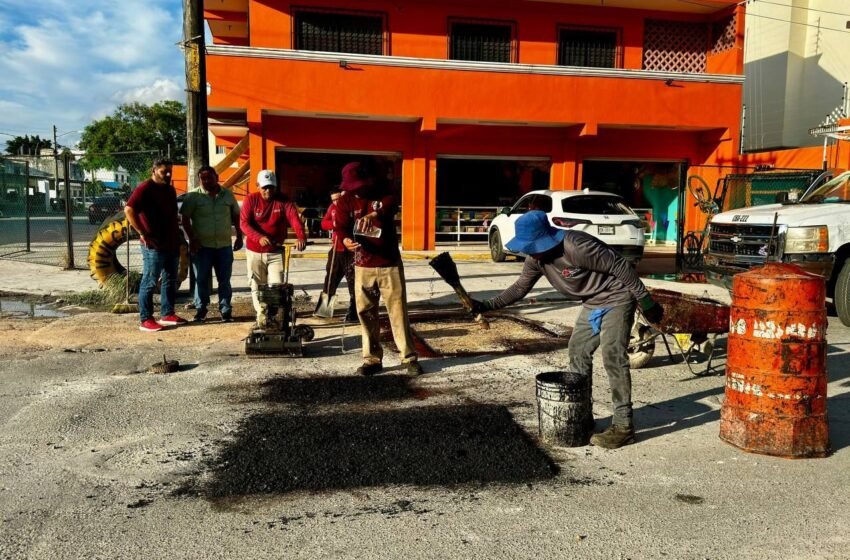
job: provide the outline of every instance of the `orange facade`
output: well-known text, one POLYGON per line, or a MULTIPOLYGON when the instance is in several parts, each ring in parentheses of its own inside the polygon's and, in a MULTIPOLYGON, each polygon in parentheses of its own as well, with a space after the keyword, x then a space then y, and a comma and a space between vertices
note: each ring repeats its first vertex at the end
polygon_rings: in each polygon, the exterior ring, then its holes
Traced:
MULTIPOLYGON (((205 5, 215 45, 208 47, 207 72, 211 126, 219 144, 232 147, 247 130, 251 143, 246 155, 253 177, 259 169, 275 168, 283 151, 392 155, 400 161, 403 247, 409 250, 433 248, 436 239, 437 173, 439 158, 513 158, 547 162, 549 189, 582 188, 586 161, 681 162, 684 166, 724 164, 737 157, 742 87, 743 8, 733 2, 713 1, 690 3, 663 0, 631 1, 626 4, 655 10, 525 0, 420 2, 410 0, 343 2, 305 0, 297 3, 269 0, 208 0, 205 5), (298 10, 351 11, 380 14, 384 22, 382 56, 294 50, 293 16, 298 10), (647 70, 647 22, 704 25, 707 31, 732 21, 732 43, 719 50, 708 32, 699 73, 669 62, 669 69, 647 70), (509 22, 513 30, 511 63, 449 61, 449 28, 453 20, 509 22), (558 33, 563 27, 617 31, 617 68, 589 68, 558 65, 558 33)), ((698 219, 692 204, 686 204, 685 224, 698 219)), ((683 46, 683 56, 697 58, 683 46)))

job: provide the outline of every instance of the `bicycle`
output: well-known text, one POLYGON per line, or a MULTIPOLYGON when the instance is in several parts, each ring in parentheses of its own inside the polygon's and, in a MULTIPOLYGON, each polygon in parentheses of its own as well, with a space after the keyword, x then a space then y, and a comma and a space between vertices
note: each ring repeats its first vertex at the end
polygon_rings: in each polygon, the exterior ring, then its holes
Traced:
POLYGON ((707 238, 709 225, 713 216, 720 212, 720 205, 725 194, 725 184, 720 198, 716 197, 724 179, 719 179, 712 194, 706 181, 700 175, 691 175, 687 180, 688 190, 696 200, 695 204, 706 216, 705 225, 701 231, 689 231, 682 240, 682 261, 686 268, 693 270, 702 270, 704 247, 707 238))

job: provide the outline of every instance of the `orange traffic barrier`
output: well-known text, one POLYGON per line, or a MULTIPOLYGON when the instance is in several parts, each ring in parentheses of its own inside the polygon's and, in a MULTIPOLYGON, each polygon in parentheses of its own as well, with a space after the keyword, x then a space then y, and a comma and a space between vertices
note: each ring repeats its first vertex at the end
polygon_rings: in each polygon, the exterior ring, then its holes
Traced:
POLYGON ((746 451, 785 457, 822 457, 829 453, 827 406, 825 283, 823 278, 806 272, 794 265, 770 264, 763 267, 734 276, 724 403, 721 412, 720 438, 746 451))

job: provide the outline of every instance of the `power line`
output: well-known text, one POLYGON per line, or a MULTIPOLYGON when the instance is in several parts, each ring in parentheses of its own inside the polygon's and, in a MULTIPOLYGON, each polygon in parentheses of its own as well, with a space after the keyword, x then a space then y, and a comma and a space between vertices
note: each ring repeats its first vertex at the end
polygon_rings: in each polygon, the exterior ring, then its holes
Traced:
POLYGON ((842 33, 850 33, 850 30, 844 29, 839 29, 827 27, 822 26, 813 24, 794 21, 768 16, 757 14, 747 12, 745 17, 749 18, 754 17, 782 22, 794 25, 798 25, 810 27, 815 28, 821 30, 827 30, 834 31, 842 33))
MULTIPOLYGON (((818 9, 792 5, 769 1, 770 0, 748 0, 739 3, 739 5, 746 4, 746 5, 753 4, 769 4, 794 9, 804 10, 839 16, 850 17, 850 14, 818 9)), ((747 13, 748 16, 752 14, 747 13)))

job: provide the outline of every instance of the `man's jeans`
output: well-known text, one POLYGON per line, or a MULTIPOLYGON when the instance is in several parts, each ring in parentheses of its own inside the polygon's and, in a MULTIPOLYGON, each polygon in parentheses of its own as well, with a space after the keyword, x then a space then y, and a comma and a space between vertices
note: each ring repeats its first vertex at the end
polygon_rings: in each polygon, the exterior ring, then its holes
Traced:
POLYGON ((628 346, 636 305, 634 300, 629 303, 613 307, 602 317, 601 332, 595 336, 587 318, 593 310, 583 307, 579 315, 569 342, 569 355, 571 371, 580 374, 590 376, 592 372, 592 355, 601 344, 603 364, 609 379, 613 409, 613 424, 620 426, 632 426, 631 376, 629 367, 628 346))
POLYGON ((143 272, 139 290, 139 305, 141 322, 153 317, 153 296, 157 282, 161 277, 161 290, 160 313, 161 317, 174 314, 174 306, 176 291, 178 252, 165 252, 141 247, 143 262, 143 272))
POLYGON ((207 309, 210 302, 210 284, 212 272, 214 270, 218 285, 219 310, 221 314, 230 314, 232 310, 231 302, 232 296, 231 279, 233 259, 234 260, 232 247, 214 248, 201 247, 192 259, 195 278, 195 287, 194 302, 196 309, 207 309))

